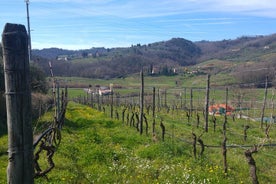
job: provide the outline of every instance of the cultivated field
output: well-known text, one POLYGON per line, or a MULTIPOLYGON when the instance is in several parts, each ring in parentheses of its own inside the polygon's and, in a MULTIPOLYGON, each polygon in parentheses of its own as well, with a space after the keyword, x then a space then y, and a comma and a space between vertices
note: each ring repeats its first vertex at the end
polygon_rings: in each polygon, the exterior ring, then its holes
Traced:
MULTIPOLYGON (((226 103, 235 109, 226 117, 222 108, 218 110, 216 116, 209 115, 207 133, 204 110, 206 106, 206 76, 202 76, 193 80, 189 80, 185 78, 173 76, 168 78, 145 78, 145 87, 143 123, 143 132, 140 131, 140 113, 139 100, 140 86, 139 77, 135 78, 118 79, 113 81, 86 80, 79 78, 70 81, 78 80, 77 84, 85 84, 80 88, 69 89, 70 100, 66 114, 66 119, 62 132, 62 140, 53 158, 55 165, 54 169, 45 177, 36 179, 36 183, 253 183, 250 170, 254 165, 250 165, 245 154, 247 150, 252 151, 255 147, 257 152, 253 152, 251 156, 255 161, 259 183, 276 183, 275 173, 276 167, 275 151, 276 135, 275 124, 271 117, 275 114, 273 89, 269 89, 264 108, 265 89, 239 88, 234 85, 228 86, 228 97, 226 102, 226 87, 221 85, 214 85, 216 81, 211 75, 209 106, 226 103), (102 96, 85 93, 83 87, 109 86, 110 82, 114 85, 114 95, 102 96), (227 152, 223 156, 223 142, 227 152), (261 118, 263 110, 263 124, 261 129, 261 118), (156 87, 154 97, 153 87, 156 87), (155 122, 155 128, 153 131, 153 122, 155 122), (155 97, 155 109, 153 103, 155 97)), ((0 181, 6 182, 7 151, 7 136, 5 135, 0 138, 0 181)), ((35 127, 53 120, 53 112, 49 112, 37 122, 33 122, 35 127)), ((48 163, 41 158, 41 164, 45 169, 48 163)))

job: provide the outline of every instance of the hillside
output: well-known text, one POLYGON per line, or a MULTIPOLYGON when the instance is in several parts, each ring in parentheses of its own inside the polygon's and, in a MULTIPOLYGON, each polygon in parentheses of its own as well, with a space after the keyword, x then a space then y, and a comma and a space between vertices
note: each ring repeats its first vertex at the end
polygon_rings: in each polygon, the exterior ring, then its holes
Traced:
POLYGON ((276 53, 276 34, 266 36, 259 36, 251 37, 245 36, 232 40, 215 41, 215 42, 206 41, 194 42, 200 49, 202 54, 197 62, 201 62, 212 59, 219 59, 237 61, 258 61, 262 56, 267 54, 276 53))
MULTIPOLYGON (((173 75, 175 68, 180 72, 184 70, 180 68, 194 65, 208 61, 217 59, 223 61, 237 63, 245 65, 249 69, 263 67, 274 67, 276 55, 276 34, 266 36, 258 36, 252 37, 244 36, 233 40, 211 41, 192 42, 181 38, 172 38, 171 40, 158 42, 146 45, 137 44, 126 48, 113 48, 109 49, 103 48, 93 48, 85 50, 77 50, 77 51, 58 49, 53 49, 33 50, 33 60, 47 72, 49 69, 48 64, 45 60, 51 60, 54 66, 55 74, 59 76, 73 76, 95 78, 103 78, 107 79, 119 77, 124 77, 139 72, 143 66, 144 70, 149 74, 153 74, 168 75, 173 75), (253 62, 251 65, 247 65, 247 62, 253 62)), ((233 68, 234 71, 239 68, 233 68)))
POLYGON ((170 40, 146 45, 139 45, 141 44, 134 45, 128 48, 114 48, 110 49, 98 48, 94 48, 86 50, 71 51, 60 49, 53 49, 33 50, 34 59, 32 59, 46 70, 47 72, 48 68, 43 59, 37 57, 46 57, 53 62, 56 75, 67 76, 74 76, 98 78, 105 78, 124 77, 130 74, 136 73, 140 71, 142 66, 150 73, 154 70, 157 73, 170 74, 172 69, 181 66, 194 65, 200 54, 200 49, 193 43, 187 40, 180 38, 175 38, 170 40))

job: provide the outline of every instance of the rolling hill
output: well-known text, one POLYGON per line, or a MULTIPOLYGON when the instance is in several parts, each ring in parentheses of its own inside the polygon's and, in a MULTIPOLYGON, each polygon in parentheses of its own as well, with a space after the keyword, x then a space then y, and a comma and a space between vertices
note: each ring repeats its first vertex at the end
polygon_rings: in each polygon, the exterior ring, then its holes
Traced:
MULTIPOLYGON (((137 44, 126 48, 113 48, 109 49, 103 48, 94 48, 83 50, 67 50, 54 48, 38 50, 33 50, 33 60, 48 72, 49 69, 47 60, 51 60, 54 66, 55 74, 59 76, 73 76, 95 78, 103 78, 107 79, 119 77, 124 77, 139 72, 143 66, 147 74, 153 74, 168 75, 173 75, 175 70, 182 71, 182 67, 193 66, 202 63, 217 60, 239 64, 238 67, 231 68, 227 71, 232 72, 241 68, 246 68, 249 70, 253 70, 257 68, 271 68, 275 67, 276 49, 276 34, 265 36, 253 36, 255 37, 244 36, 233 40, 211 41, 204 41, 194 42, 181 38, 173 38, 167 41, 156 42, 146 45, 137 44)), ((216 70, 217 74, 221 70, 216 70)))

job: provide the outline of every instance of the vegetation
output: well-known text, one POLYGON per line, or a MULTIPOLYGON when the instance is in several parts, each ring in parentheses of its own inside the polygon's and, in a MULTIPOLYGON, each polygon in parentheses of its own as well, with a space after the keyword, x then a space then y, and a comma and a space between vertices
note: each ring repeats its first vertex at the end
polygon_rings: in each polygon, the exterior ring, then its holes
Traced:
POLYGON ((32 92, 37 92, 46 94, 48 91, 48 82, 46 80, 46 76, 43 70, 39 67, 34 64, 31 64, 30 67, 30 74, 31 88, 32 92))
MULTIPOLYGON (((48 174, 48 180, 45 178, 35 179, 39 183, 153 183, 250 183, 251 179, 249 175, 249 167, 244 156, 244 149, 240 148, 228 148, 228 172, 224 175, 220 145, 223 137, 221 133, 223 118, 218 117, 218 124, 217 131, 209 130, 211 132, 200 137, 206 145, 212 145, 219 146, 216 148, 207 147, 202 156, 200 156, 200 147, 198 147, 198 155, 195 159, 193 155, 192 139, 192 132, 199 136, 202 132, 202 129, 197 129, 194 123, 188 124, 182 115, 178 116, 171 114, 164 113, 163 118, 168 133, 166 134, 165 141, 161 141, 161 129, 157 125, 157 137, 153 140, 152 135, 140 135, 135 128, 121 122, 123 121, 109 119, 106 114, 82 105, 70 102, 66 114, 67 119, 64 127, 62 131, 62 141, 54 157, 55 167, 53 171, 48 174)), ((246 122, 250 127, 247 143, 243 141, 243 135, 240 135, 244 121, 240 120, 233 122, 229 119, 228 132, 228 145, 260 143, 263 136, 262 132, 254 122, 246 122)), ((270 147, 263 147, 259 152, 254 155, 257 164, 259 180, 262 183, 275 183, 275 178, 272 173, 275 169, 274 148, 270 147)), ((7 157, 6 153, 7 141, 7 137, 3 135, 0 139, 0 161, 1 165, 0 174, 0 181, 6 181, 6 175, 7 157)), ((274 128, 272 128, 270 136, 273 143, 276 138, 274 128)), ((44 118, 40 121, 50 121, 53 117, 48 115, 44 118)))
POLYGON ((202 53, 201 57, 199 59, 200 62, 204 62, 204 61, 216 58, 217 59, 232 61, 261 61, 260 58, 264 55, 272 53, 275 53, 276 46, 275 44, 276 38, 276 34, 265 36, 255 36, 251 37, 245 36, 232 40, 225 40, 212 42, 210 41, 202 41, 194 43, 201 49, 202 53))
MULTIPOLYGON (((257 83, 265 78, 267 73, 270 75, 269 80, 273 85, 274 75, 270 74, 276 66, 274 61, 276 49, 276 35, 248 37, 244 36, 233 40, 225 40, 213 42, 209 41, 192 42, 181 38, 176 38, 166 41, 153 43, 146 45, 137 44, 127 48, 114 48, 110 49, 100 48, 94 48, 85 50, 71 51, 59 49, 53 49, 34 50, 34 60, 38 65, 42 67, 45 72, 49 73, 47 58, 53 62, 54 71, 57 76, 70 77, 82 77, 107 79, 118 78, 124 78, 139 72, 143 66, 145 75, 161 76, 170 76, 176 74, 181 74, 185 73, 187 68, 202 74, 208 73, 213 75, 220 73, 230 75, 235 75, 237 80, 242 83, 246 83, 254 81, 257 83), (245 69, 249 71, 265 68, 269 68, 269 71, 265 70, 258 72, 251 72, 251 74, 240 74, 245 69), (195 68, 201 65, 206 66, 199 69, 195 68), (52 60, 58 58, 55 62, 52 60)), ((262 87, 264 86, 256 84, 257 87, 262 87)))
POLYGON ((241 82, 239 83, 250 84, 250 86, 244 86, 247 87, 251 87, 264 88, 265 86, 265 82, 267 77, 268 79, 268 87, 276 86, 274 85, 276 84, 275 73, 276 63, 253 63, 247 62, 249 63, 242 64, 233 72, 237 80, 241 82))
MULTIPOLYGON (((55 56, 59 59, 53 62, 55 74, 59 76, 72 76, 96 78, 101 78, 108 79, 118 77, 125 77, 128 75, 139 72, 143 66, 147 71, 151 75, 154 69, 155 74, 167 75, 171 75, 174 68, 184 65, 190 65, 195 63, 195 59, 199 56, 199 49, 190 41, 179 38, 177 39, 173 39, 166 42, 162 42, 146 45, 142 45, 138 44, 129 48, 124 48, 104 49, 102 48, 79 51, 75 51, 73 55, 69 55, 55 56)), ((45 67, 43 59, 36 58, 35 62, 45 67)), ((34 55, 45 56, 42 51, 34 50, 34 55)), ((50 54, 50 53, 56 51, 53 49, 49 49, 44 51, 50 54)), ((63 50, 56 49, 57 52, 63 50)), ((45 72, 49 68, 44 68, 45 72)))

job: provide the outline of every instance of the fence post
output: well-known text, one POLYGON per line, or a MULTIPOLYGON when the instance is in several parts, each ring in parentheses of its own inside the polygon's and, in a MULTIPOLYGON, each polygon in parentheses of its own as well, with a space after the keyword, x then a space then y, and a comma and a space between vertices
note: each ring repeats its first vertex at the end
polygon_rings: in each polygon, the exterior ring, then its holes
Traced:
POLYGON ((208 73, 207 78, 206 93, 205 108, 205 132, 208 132, 208 118, 209 112, 208 114, 209 106, 209 99, 210 83, 210 76, 208 73))
POLYGON ((227 173, 228 172, 227 157, 227 149, 226 144, 227 140, 226 133, 227 117, 227 113, 228 99, 228 88, 226 88, 226 94, 225 105, 226 103, 225 108, 224 120, 223 127, 223 136, 222 151, 223 159, 224 169, 224 173, 227 173))
POLYGON ((160 88, 158 88, 157 98, 158 102, 157 101, 158 107, 158 111, 159 113, 161 109, 160 98, 160 88))
POLYGON ((143 70, 142 68, 140 75, 141 79, 140 100, 140 112, 139 129, 141 135, 143 132, 143 116, 144 100, 144 79, 143 70))
MULTIPOLYGON (((192 117, 193 107, 193 88, 191 88, 190 91, 190 106, 189 113, 189 117, 192 117)), ((190 122, 189 121, 189 123, 190 123, 190 122)))
POLYGON ((153 128, 152 126, 153 130, 152 128, 153 131, 152 131, 154 135, 155 131, 155 123, 156 125, 155 118, 155 108, 156 110, 155 106, 156 108, 155 103, 155 87, 153 87, 153 96, 152 107, 152 111, 153 125, 152 124, 153 128))
POLYGON ((93 92, 91 90, 90 97, 91 108, 94 108, 94 101, 93 96, 93 92))
POLYGON ((16 183, 23 183, 25 184, 34 183, 33 152, 33 138, 31 116, 31 97, 29 77, 29 67, 28 44, 28 38, 26 30, 23 25, 6 23, 2 36, 3 52, 4 63, 6 98, 7 117, 8 133, 8 151, 9 155, 7 173, 7 183, 15 184, 16 183))
POLYGON ((167 89, 165 89, 164 92, 164 105, 167 109, 168 106, 167 105, 167 89))
POLYGON ((261 119, 261 128, 263 128, 263 125, 264 113, 266 106, 267 95, 268 81, 268 76, 266 76, 265 89, 264 99, 262 108, 261 119))
POLYGON ((113 91, 111 91, 111 98, 110 111, 110 117, 113 118, 113 109, 114 97, 113 99, 114 95, 113 97, 113 91))
POLYGON ((184 108, 186 108, 186 105, 187 101, 186 103, 187 97, 187 90, 188 89, 184 88, 184 108))

